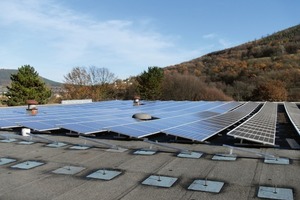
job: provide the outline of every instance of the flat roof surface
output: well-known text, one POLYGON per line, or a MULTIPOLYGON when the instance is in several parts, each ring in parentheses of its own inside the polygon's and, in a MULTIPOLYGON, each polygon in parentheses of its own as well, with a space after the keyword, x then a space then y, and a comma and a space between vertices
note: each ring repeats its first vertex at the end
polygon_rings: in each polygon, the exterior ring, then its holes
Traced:
POLYGON ((227 147, 202 144, 187 144, 171 143, 167 144, 181 148, 204 153, 199 159, 183 158, 177 157, 178 152, 162 147, 153 146, 152 149, 158 149, 157 153, 153 155, 134 155, 133 152, 139 149, 149 148, 150 144, 141 141, 111 140, 100 139, 107 142, 127 148, 126 152, 108 152, 106 147, 87 141, 86 144, 95 146, 86 150, 72 150, 68 148, 75 144, 84 143, 82 139, 75 137, 58 136, 53 134, 46 137, 69 144, 67 146, 56 148, 46 147, 46 143, 39 142, 29 145, 22 145, 17 142, 7 143, 0 143, 0 157, 15 159, 17 161, 0 166, 0 199, 53 199, 58 200, 95 199, 100 200, 120 199, 125 200, 156 199, 187 199, 191 200, 200 199, 258 199, 258 191, 260 186, 284 188, 292 188, 294 199, 300 199, 300 151, 271 148, 250 149, 252 150, 290 159, 290 165, 265 164, 263 158, 248 152, 233 150, 233 154, 237 155, 237 161, 217 161, 211 159, 215 154, 230 153, 227 147), (213 193, 188 190, 193 181, 206 178, 210 181, 225 182, 219 194, 213 193), (141 184, 149 175, 156 175, 179 178, 170 188, 156 187, 141 184), (121 174, 109 181, 86 178, 90 174, 101 169, 121 171, 121 174), (41 162, 46 164, 28 170, 11 168, 11 166, 27 161, 27 160, 41 162), (85 169, 73 175, 55 174, 53 171, 66 166, 76 166, 85 169))

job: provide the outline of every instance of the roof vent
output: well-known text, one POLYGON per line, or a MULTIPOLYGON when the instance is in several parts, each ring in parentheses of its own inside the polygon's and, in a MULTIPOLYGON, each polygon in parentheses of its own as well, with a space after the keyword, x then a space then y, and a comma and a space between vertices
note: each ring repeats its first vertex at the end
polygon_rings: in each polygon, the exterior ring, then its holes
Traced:
POLYGON ((146 113, 137 113, 133 115, 132 118, 134 118, 140 120, 149 120, 153 119, 152 116, 146 113))

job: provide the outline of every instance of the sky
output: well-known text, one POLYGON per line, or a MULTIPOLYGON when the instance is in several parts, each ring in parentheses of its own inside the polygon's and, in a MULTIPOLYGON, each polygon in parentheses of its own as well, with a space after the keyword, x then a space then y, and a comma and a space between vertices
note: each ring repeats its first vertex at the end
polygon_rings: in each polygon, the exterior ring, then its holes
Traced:
POLYGON ((294 0, 160 0, 0 0, 0 68, 9 69, 16 69, 27 64, 33 66, 40 76, 56 81, 64 82, 64 76, 71 72, 74 67, 86 67, 95 66, 101 68, 106 68, 118 78, 123 79, 140 74, 152 66, 164 67, 188 61, 214 51, 232 47, 263 37, 292 26, 300 24, 300 0, 294 0))

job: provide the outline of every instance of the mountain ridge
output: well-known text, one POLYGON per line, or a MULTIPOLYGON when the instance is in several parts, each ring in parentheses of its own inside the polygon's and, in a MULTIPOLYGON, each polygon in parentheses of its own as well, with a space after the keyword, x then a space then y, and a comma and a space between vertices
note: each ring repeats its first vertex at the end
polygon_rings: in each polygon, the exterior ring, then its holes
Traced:
MULTIPOLYGON (((16 69, 9 69, 1 68, 0 71, 0 86, 4 87, 10 85, 11 81, 10 78, 11 74, 15 74, 19 71, 16 69)), ((46 84, 47 85, 51 86, 52 87, 59 87, 63 84, 55 81, 53 81, 52 80, 42 77, 41 75, 40 77, 46 84)))
MULTIPOLYGON (((191 75, 197 77, 209 86, 219 89, 227 95, 235 100, 240 100, 247 101, 251 100, 264 101, 300 101, 300 25, 297 25, 272 34, 257 40, 252 41, 230 48, 209 53, 200 57, 174 65, 168 66, 163 68, 165 73, 169 75, 178 74, 191 75)), ((4 87, 10 84, 10 75, 18 70, 0 69, 0 87, 4 87)), ((46 83, 52 87, 59 87, 63 84, 41 77, 46 83)))
POLYGON ((164 68, 166 74, 177 74, 175 73, 195 75, 207 83, 221 89, 226 94, 233 97, 236 100, 279 100, 300 101, 300 95, 300 25, 294 26, 259 39, 226 49, 209 53, 200 57, 175 65, 169 66, 164 68), (275 84, 278 87, 270 87, 275 84))

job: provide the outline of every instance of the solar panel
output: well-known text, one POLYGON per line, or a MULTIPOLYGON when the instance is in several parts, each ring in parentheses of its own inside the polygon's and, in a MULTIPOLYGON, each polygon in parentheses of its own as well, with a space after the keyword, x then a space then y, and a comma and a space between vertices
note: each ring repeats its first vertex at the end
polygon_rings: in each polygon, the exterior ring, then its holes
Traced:
POLYGON ((300 135, 300 110, 296 104, 297 103, 285 102, 284 101, 284 106, 286 110, 287 114, 289 118, 299 135, 300 135))
POLYGON ((277 116, 277 105, 276 103, 266 102, 260 110, 259 112, 258 112, 242 124, 229 132, 227 134, 236 138, 244 139, 256 142, 265 144, 274 145, 275 143, 276 124, 277 116))
POLYGON ((185 102, 178 103, 178 105, 171 104, 173 105, 171 106, 164 104, 163 103, 164 106, 160 108, 161 109, 155 111, 151 110, 151 109, 146 112, 150 114, 152 114, 151 115, 161 119, 164 118, 172 117, 180 115, 184 115, 194 113, 197 111, 205 110, 211 107, 213 107, 215 106, 213 102, 189 102, 183 101, 185 102))
POLYGON ((187 130, 183 127, 179 127, 175 129, 174 130, 173 128, 171 133, 166 133, 175 136, 177 136, 188 139, 195 141, 204 141, 207 136, 208 135, 212 134, 212 131, 204 130, 191 131, 187 130), (199 132, 200 131, 202 132, 199 132))
POLYGON ((164 133, 184 138, 194 140, 200 141, 204 141, 211 137, 215 135, 219 132, 227 128, 240 120, 244 118, 252 112, 258 107, 259 103, 249 102, 238 108, 220 115, 214 116, 206 119, 193 122, 175 127, 173 127, 163 130, 164 133))
POLYGON ((84 124, 65 124, 60 127, 61 128, 62 128, 75 132, 83 134, 90 134, 94 133, 101 132, 101 129, 99 129, 83 125, 84 124))
MULTIPOLYGON (((99 124, 98 129, 96 127, 93 132, 97 132, 97 130, 102 131, 103 129, 118 132, 120 128, 112 128, 110 127, 118 126, 122 126, 122 127, 127 124, 129 127, 133 123, 137 123, 137 121, 136 120, 131 118, 131 117, 135 112, 140 111, 145 111, 149 110, 150 113, 156 110, 150 107, 153 106, 157 109, 166 108, 166 102, 162 103, 163 104, 151 102, 150 103, 145 105, 145 107, 143 106, 137 108, 133 108, 131 104, 130 109, 126 110, 125 109, 120 111, 119 111, 117 115, 106 115, 101 117, 109 118, 109 120, 105 119, 106 120, 96 120, 85 122, 79 122, 75 124, 78 124, 72 127, 72 123, 62 124, 59 126, 66 129, 70 129, 73 131, 77 130, 78 132, 86 134, 91 133, 91 131, 88 127, 85 131, 84 128, 86 126, 93 126, 94 128, 94 124, 99 124)), ((181 103, 171 102, 171 106, 172 108, 176 107, 177 109, 181 106, 182 108, 182 101, 181 103), (179 106, 177 105, 175 104, 179 104, 179 106)), ((145 127, 139 127, 145 129, 147 126, 145 127)), ((124 130, 124 135, 126 132, 126 130, 124 130)), ((142 131, 140 131, 140 133, 145 133, 142 131)), ((138 127, 137 127, 133 129, 137 129, 138 127)), ((158 112, 157 110, 156 113, 158 112)), ((161 112, 163 111, 158 111, 161 112)))
MULTIPOLYGON (((197 121, 200 119, 199 114, 204 111, 227 105, 223 110, 232 109, 236 107, 237 105, 241 105, 241 103, 233 102, 195 102, 189 103, 185 102, 180 102, 178 106, 172 105, 173 112, 171 112, 167 109, 162 109, 169 112, 163 114, 163 111, 157 115, 160 116, 165 116, 165 118, 154 120, 143 122, 136 122, 131 124, 115 126, 109 128, 110 131, 115 132, 126 135, 131 137, 135 137, 139 138, 144 137, 158 133, 170 128, 175 127, 189 123, 197 121), (176 108, 180 108, 182 110, 174 110, 176 108), (185 103, 188 105, 183 104, 185 103)), ((215 115, 219 113, 214 113, 215 115)))
POLYGON ((38 131, 45 131, 59 129, 57 126, 42 122, 36 121, 32 122, 22 122, 21 126, 25 127, 38 131))
POLYGON ((61 124, 57 125, 61 128, 62 128, 75 132, 77 132, 83 134, 89 134, 93 133, 102 132, 110 130, 110 127, 115 126, 120 126, 134 123, 136 120, 132 118, 122 119, 124 118, 113 118, 110 120, 95 121, 76 123, 71 123, 61 124))
POLYGON ((224 104, 218 107, 211 109, 210 112, 214 112, 220 114, 220 113, 224 113, 236 108, 237 107, 241 105, 241 103, 239 102, 229 102, 231 103, 224 104))
POLYGON ((121 134, 126 135, 132 137, 138 138, 143 137, 149 135, 149 133, 147 131, 133 128, 132 127, 124 126, 115 126, 117 127, 113 127, 112 126, 111 131, 121 134))
POLYGON ((0 129, 11 128, 17 127, 19 126, 15 123, 7 120, 0 120, 0 129))
MULTIPOLYGON (((39 114, 36 116, 31 116, 24 113, 25 107, 19 108, 24 111, 17 114, 19 115, 13 114, 4 115, 3 117, 10 121, 14 121, 16 123, 9 123, 12 124, 19 124, 22 126, 30 128, 41 131, 44 130, 53 130, 59 128, 61 124, 67 124, 72 123, 76 124, 78 123, 95 121, 100 115, 100 119, 105 118, 116 110, 117 108, 107 109, 107 107, 103 108, 103 105, 98 103, 86 105, 81 105, 82 107, 77 106, 79 105, 59 106, 43 106, 39 107, 39 114), (36 121, 37 125, 33 125, 36 121), (45 125, 43 128, 43 124, 45 125), (52 119, 55 118, 55 120, 52 119)), ((109 105, 113 107, 112 104, 119 103, 114 101, 109 105)), ((124 105, 122 102, 120 108, 123 109, 124 105)), ((105 106, 108 103, 104 102, 105 106)))

